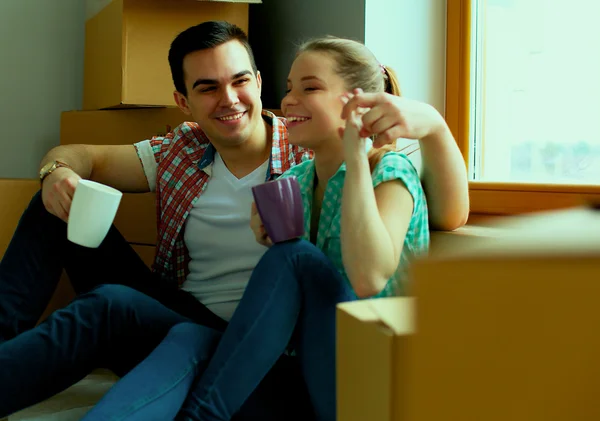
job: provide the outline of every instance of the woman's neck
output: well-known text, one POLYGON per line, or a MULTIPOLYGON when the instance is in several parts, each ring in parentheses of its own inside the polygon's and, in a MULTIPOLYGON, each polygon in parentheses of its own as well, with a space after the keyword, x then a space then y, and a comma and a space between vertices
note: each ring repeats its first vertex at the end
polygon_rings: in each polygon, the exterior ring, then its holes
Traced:
POLYGON ((343 152, 340 144, 340 148, 332 147, 315 150, 315 154, 314 161, 315 159, 316 182, 324 188, 331 177, 333 177, 343 162, 343 152))

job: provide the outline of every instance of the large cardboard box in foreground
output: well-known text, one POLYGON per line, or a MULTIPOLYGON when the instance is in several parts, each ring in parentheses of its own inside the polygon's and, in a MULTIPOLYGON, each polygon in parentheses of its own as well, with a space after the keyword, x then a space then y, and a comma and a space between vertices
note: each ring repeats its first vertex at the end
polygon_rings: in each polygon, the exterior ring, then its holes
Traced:
POLYGON ((338 421, 529 421, 600 420, 600 265, 600 212, 587 207, 569 210, 502 219, 491 228, 467 241, 459 240, 461 247, 442 247, 430 257, 416 261, 412 269, 412 298, 395 298, 368 300, 337 305, 337 355, 338 421))
POLYGON ((521 217, 499 227, 502 234, 493 239, 483 238, 464 245, 463 249, 439 253, 429 259, 415 262, 412 280, 416 303, 415 332, 406 351, 406 421, 444 420, 449 421, 529 421, 600 420, 600 211, 587 208, 566 210, 521 217))
POLYGON ((403 419, 402 415, 405 408, 405 383, 407 343, 413 330, 413 299, 398 297, 356 301, 337 305, 337 421, 386 421, 403 419))
MULTIPOLYGON (((178 125, 187 120, 185 115, 177 108, 148 108, 146 109, 135 109, 88 111, 76 111, 62 112, 61 117, 60 140, 61 144, 128 145, 156 136, 163 135, 170 131, 175 129, 178 125)), ((155 193, 136 194, 126 193, 123 197, 115 219, 115 225, 129 242, 141 245, 156 245, 157 226, 156 218, 155 193)))
POLYGON ((262 0, 230 0, 226 1, 184 0, 87 0, 87 14, 85 34, 84 87, 83 109, 90 110, 120 107, 151 106, 175 106, 172 93, 174 88, 168 62, 168 52, 172 41, 180 32, 203 21, 224 20, 236 24, 247 32, 249 16, 249 3, 260 3, 262 0))

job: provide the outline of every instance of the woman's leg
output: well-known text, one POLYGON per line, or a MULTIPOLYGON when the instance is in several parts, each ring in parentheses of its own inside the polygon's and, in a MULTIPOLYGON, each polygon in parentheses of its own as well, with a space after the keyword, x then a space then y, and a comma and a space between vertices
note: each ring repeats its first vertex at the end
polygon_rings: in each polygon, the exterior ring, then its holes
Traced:
POLYGON ((94 408, 88 412, 82 421, 104 420, 119 421, 123 420, 134 421, 171 420, 175 417, 186 397, 198 372, 202 372, 219 341, 221 334, 215 330, 189 322, 183 322, 172 327, 164 339, 147 358, 116 383, 94 408))
POLYGON ((315 421, 315 416, 302 371, 300 365, 299 359, 294 356, 282 355, 258 386, 243 404, 239 411, 232 417, 232 421, 277 421, 293 419, 308 421, 315 421))
MULTIPOLYGON (((171 420, 175 417, 188 394, 196 377, 204 371, 208 361, 213 353, 222 334, 190 322, 183 322, 172 327, 164 339, 147 358, 116 383, 94 408, 88 412, 83 421, 109 420, 114 421, 158 421, 171 420)), ((290 381, 303 382, 301 373, 293 357, 283 356, 245 403, 235 419, 241 421, 251 420, 274 421, 289 418, 289 414, 301 414, 302 421, 313 421, 315 416, 311 413, 310 402, 302 385, 288 385, 290 381), (277 391, 277 387, 285 389, 277 391)))
POLYGON ((243 298, 204 373, 188 398, 178 416, 177 420, 229 420, 257 386, 285 350, 298 326, 298 350, 302 355, 305 377, 317 417, 321 420, 335 420, 335 312, 337 303, 356 299, 354 292, 325 255, 313 245, 305 241, 298 240, 275 245, 263 257, 255 269, 244 294, 243 298))

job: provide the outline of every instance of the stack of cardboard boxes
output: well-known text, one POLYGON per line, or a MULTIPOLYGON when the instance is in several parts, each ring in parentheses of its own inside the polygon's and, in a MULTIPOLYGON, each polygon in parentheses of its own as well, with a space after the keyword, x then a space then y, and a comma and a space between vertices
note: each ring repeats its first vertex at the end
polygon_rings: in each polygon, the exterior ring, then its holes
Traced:
MULTIPOLYGON (((87 14, 86 18, 83 110, 64 112, 61 117, 61 144, 131 144, 159 135, 163 135, 191 117, 186 116, 177 108, 173 98, 174 87, 167 58, 170 45, 177 34, 191 26, 210 20, 224 20, 236 24, 247 32, 249 21, 249 3, 261 3, 261 0, 87 0, 87 14)), ((153 260, 156 240, 156 215, 154 194, 125 194, 115 221, 117 227, 148 264, 153 260)))

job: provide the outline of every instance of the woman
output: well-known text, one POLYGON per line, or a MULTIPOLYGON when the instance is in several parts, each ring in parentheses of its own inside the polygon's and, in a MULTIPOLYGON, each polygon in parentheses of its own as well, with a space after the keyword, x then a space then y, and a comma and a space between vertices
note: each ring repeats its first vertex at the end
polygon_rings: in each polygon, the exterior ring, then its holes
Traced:
MULTIPOLYGON (((429 240, 427 205, 417 172, 406 156, 389 148, 370 149, 367 137, 374 132, 397 137, 453 141, 442 117, 431 106, 401 98, 394 72, 382 66, 363 44, 333 37, 311 41, 301 47, 290 71, 287 94, 282 103, 282 112, 288 118, 289 142, 314 149, 315 159, 296 166, 282 176, 296 176, 300 182, 305 210, 305 238, 271 246, 255 269, 240 303, 210 360, 206 358, 208 343, 214 346, 214 337, 203 327, 188 323, 177 325, 147 359, 122 379, 84 419, 129 419, 224 420, 231 418, 281 355, 290 347, 299 359, 317 420, 335 420, 335 309, 337 303, 362 298, 388 296, 405 292, 407 263, 415 256, 427 251, 429 240), (138 393, 141 379, 148 379, 148 373, 153 373, 158 386, 138 393), (127 405, 116 406, 127 395, 127 405)), ((251 225, 259 242, 271 245, 255 209, 251 225)))

